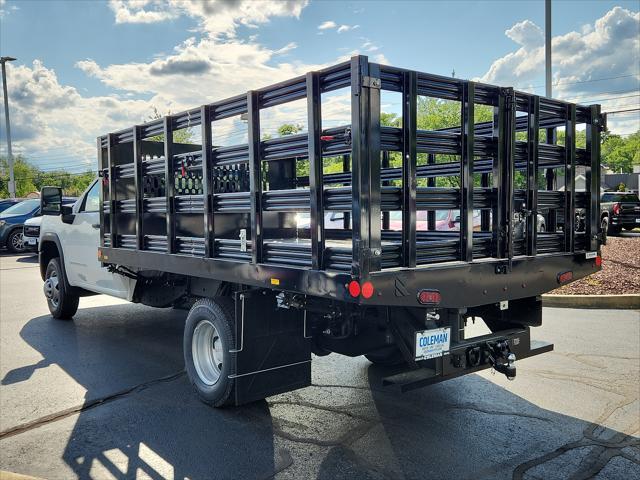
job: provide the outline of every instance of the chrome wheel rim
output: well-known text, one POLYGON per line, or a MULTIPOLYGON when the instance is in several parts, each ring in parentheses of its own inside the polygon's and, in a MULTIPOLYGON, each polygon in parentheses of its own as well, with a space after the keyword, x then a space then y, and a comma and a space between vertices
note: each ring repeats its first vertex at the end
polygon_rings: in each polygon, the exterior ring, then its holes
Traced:
POLYGON ((217 383, 220 378, 223 365, 223 346, 222 341, 216 328, 210 320, 201 320, 195 327, 192 339, 192 355, 194 366, 200 380, 206 385, 211 386, 217 383))
POLYGON ((49 302, 51 303, 54 308, 57 308, 60 298, 59 279, 57 275, 57 271, 55 269, 50 271, 45 282, 43 286, 44 293, 49 302))
POLYGON ((22 251, 24 248, 24 242, 23 235, 19 233, 12 235, 11 240, 11 245, 14 250, 18 251, 22 251))

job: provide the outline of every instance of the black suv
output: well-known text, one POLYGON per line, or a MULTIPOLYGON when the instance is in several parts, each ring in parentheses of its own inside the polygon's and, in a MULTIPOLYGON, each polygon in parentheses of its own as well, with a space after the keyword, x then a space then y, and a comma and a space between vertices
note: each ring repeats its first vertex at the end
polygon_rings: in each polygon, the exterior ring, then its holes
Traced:
POLYGON ((616 235, 620 233, 621 229, 630 230, 640 227, 640 201, 637 194, 629 192, 605 192, 601 197, 601 216, 602 228, 605 239, 607 234, 612 235, 616 235))

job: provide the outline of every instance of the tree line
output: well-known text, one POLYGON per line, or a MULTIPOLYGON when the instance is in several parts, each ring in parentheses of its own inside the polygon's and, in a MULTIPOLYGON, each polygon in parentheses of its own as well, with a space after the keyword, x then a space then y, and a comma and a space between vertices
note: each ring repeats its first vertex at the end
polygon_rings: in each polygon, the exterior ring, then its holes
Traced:
MULTIPOLYGON (((28 161, 25 157, 19 155, 14 158, 14 167, 17 196, 24 196, 33 192, 39 192, 42 186, 53 185, 62 187, 65 195, 74 196, 80 195, 95 177, 95 172, 70 173, 62 169, 51 171, 44 171, 28 161)), ((613 134, 607 131, 603 132, 601 150, 602 165, 617 173, 631 173, 634 166, 640 165, 640 129, 627 137, 613 134)), ((460 126, 460 103, 444 101, 432 98, 419 97, 417 107, 418 129, 433 130, 460 126)), ((8 163, 6 158, 0 158, 0 198, 6 198, 8 194, 8 163)), ((343 167, 342 157, 330 157, 324 159, 324 173, 341 172, 343 167)), ((476 104, 474 122, 492 121, 493 115, 491 107, 476 104)), ((381 112, 381 124, 385 126, 402 127, 402 118, 395 113, 381 112)), ((277 134, 279 137, 298 133, 304 130, 304 125, 285 123, 279 127, 277 134)), ((182 143, 193 143, 193 133, 188 129, 182 129, 175 141, 182 143)), ((309 161, 297 162, 297 176, 305 176, 309 174, 309 161)), ((457 177, 437 178, 437 186, 457 186, 457 177)), ((389 162, 391 167, 401 167, 400 152, 389 152, 389 162)), ((583 149, 586 145, 586 132, 579 129, 576 133, 576 146, 583 149)), ((457 157, 450 155, 437 155, 436 163, 457 161, 457 157)), ((557 143, 564 146, 564 131, 560 129, 557 133, 557 143)), ((418 164, 426 163, 426 154, 419 154, 418 164)), ((526 140, 526 132, 518 132, 517 136, 518 140, 526 140)), ((426 179, 419 179, 419 186, 426 186, 426 179)), ((545 140, 544 129, 540 134, 540 142, 545 140)), ((160 136, 151 140, 160 141, 164 140, 160 136)), ((265 134, 263 141, 271 138, 265 134)), ((156 112, 154 118, 160 115, 156 112)))

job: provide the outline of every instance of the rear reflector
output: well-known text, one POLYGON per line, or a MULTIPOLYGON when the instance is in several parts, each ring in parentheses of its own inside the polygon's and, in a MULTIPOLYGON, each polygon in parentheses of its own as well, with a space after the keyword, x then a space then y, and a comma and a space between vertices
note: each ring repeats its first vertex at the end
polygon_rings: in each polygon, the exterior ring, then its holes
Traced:
POLYGON ((361 292, 363 297, 366 299, 368 299, 372 297, 374 292, 374 287, 371 282, 365 282, 362 286, 361 292))
POLYGON ((359 296, 361 292, 361 288, 359 283, 355 280, 354 280, 350 282, 348 286, 348 290, 350 295, 355 298, 359 296))
POLYGON ((557 280, 559 284, 565 283, 572 280, 573 278, 573 272, 571 271, 567 271, 565 272, 559 273, 557 277, 557 280))
POLYGON ((436 305, 440 303, 441 299, 441 295, 439 291, 435 290, 421 290, 418 295, 418 300, 420 304, 427 305, 436 305))
POLYGON ((598 268, 599 267, 602 265, 602 257, 598 255, 598 256, 595 257, 595 264, 598 268))

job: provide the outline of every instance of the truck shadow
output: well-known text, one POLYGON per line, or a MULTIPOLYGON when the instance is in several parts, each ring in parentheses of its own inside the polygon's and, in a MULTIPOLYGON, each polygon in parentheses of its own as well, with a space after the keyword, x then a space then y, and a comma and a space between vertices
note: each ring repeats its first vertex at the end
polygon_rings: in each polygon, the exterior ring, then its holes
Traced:
MULTIPOLYGON (((241 409, 232 408, 217 410, 202 404, 196 397, 183 371, 182 336, 185 312, 171 309, 163 310, 128 304, 97 308, 80 309, 73 322, 55 321, 49 315, 31 319, 20 332, 21 338, 44 357, 41 361, 9 371, 1 381, 2 385, 20 388, 20 382, 31 381, 28 391, 42 399, 33 402, 46 404, 47 396, 37 385, 44 376, 33 374, 39 369, 55 364, 86 390, 83 403, 77 406, 77 417, 64 412, 60 419, 71 417, 75 421, 72 432, 59 435, 60 440, 49 437, 35 441, 34 449, 43 448, 49 452, 61 451, 63 461, 78 478, 188 478, 192 479, 269 477, 291 463, 285 452, 274 452, 269 409, 265 400, 241 409)), ((23 424, 19 435, 12 437, 11 443, 34 440, 27 437, 40 435, 38 426, 49 422, 23 424)), ((35 471, 31 473, 48 478, 68 478, 69 473, 59 473, 60 464, 52 471, 35 471)), ((33 450, 31 459, 41 455, 33 450)), ((78 389, 71 387, 76 396, 78 389)))
POLYGON ((638 438, 537 406, 476 374, 404 394, 382 389, 380 378, 388 373, 363 361, 332 356, 315 359, 324 370, 315 386, 238 408, 214 409, 199 402, 183 372, 182 331, 186 312, 126 305, 81 309, 73 322, 58 322, 45 315, 30 320, 20 332, 21 338, 43 356, 41 361, 9 371, 0 383, 18 388, 23 381, 36 382, 28 391, 45 403, 47 391, 36 387, 44 378, 33 374, 39 369, 55 364, 86 390, 82 408, 60 421, 74 421, 69 433, 62 424, 53 438, 51 429, 28 427, 10 440, 11 450, 30 451, 31 460, 60 452, 66 471, 53 461, 52 470, 28 472, 49 478, 151 478, 156 479, 269 478, 290 466, 293 477, 340 478, 530 478, 589 478, 618 461, 619 470, 608 472, 602 478, 632 478, 639 469, 630 447, 639 445, 638 438))
MULTIPOLYGON (((612 421, 619 411, 638 401, 636 391, 605 406, 597 424, 542 408, 478 375, 470 375, 403 394, 383 389, 380 382, 391 370, 370 365, 367 374, 374 406, 372 422, 365 437, 357 440, 356 444, 376 447, 370 450, 363 448, 353 449, 353 445, 338 445, 326 457, 319 478, 329 479, 342 459, 349 458, 368 476, 382 473, 384 477, 409 479, 432 478, 446 479, 511 478, 518 480, 525 478, 563 479, 568 478, 636 478, 640 473, 640 439, 632 433, 638 429, 633 411, 628 412, 629 434, 602 425, 612 421)), ((568 405, 578 400, 567 394, 568 405)))

